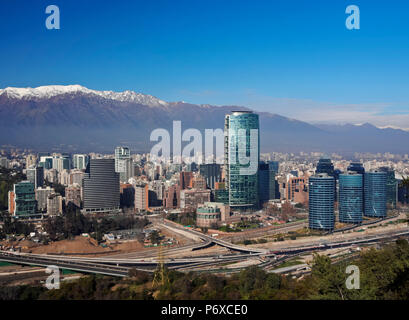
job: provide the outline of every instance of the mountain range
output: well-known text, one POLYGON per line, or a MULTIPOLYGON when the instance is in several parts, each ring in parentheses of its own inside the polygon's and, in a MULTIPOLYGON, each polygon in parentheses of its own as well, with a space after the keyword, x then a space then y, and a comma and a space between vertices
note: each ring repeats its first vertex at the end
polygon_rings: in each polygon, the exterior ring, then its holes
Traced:
MULTIPOLYGON (((46 86, 35 88, 6 88, 0 90, 0 146, 26 148, 43 151, 90 152, 112 152, 115 145, 128 145, 135 152, 148 152, 154 143, 150 141, 150 133, 157 128, 166 128, 171 133, 173 120, 181 120, 183 129, 194 128, 201 130, 223 128, 224 116, 234 110, 251 110, 241 106, 225 106, 199 105, 182 102, 167 102, 152 96, 130 91, 119 92, 91 90, 79 85, 68 86, 46 86)), ((368 123, 361 125, 315 125, 305 122, 266 112, 258 112, 260 119, 260 130, 261 152, 282 152, 317 151, 331 153, 352 154, 356 152, 387 152, 403 154, 409 153, 409 132, 400 129, 378 128, 368 123)))

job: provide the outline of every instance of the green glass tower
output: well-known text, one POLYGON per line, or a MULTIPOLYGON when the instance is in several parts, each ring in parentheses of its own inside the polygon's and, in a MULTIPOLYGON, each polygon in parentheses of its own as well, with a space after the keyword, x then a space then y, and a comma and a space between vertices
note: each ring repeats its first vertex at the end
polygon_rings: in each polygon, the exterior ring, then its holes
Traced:
POLYGON ((35 198, 34 184, 29 181, 22 181, 14 185, 15 205, 15 210, 14 215, 18 217, 25 217, 25 218, 34 216, 36 213, 37 202, 35 198))
POLYGON ((225 171, 226 185, 229 195, 229 204, 232 208, 244 210, 257 208, 259 204, 258 176, 259 158, 259 116, 251 111, 235 111, 225 116, 225 142, 224 146, 225 152, 225 171))

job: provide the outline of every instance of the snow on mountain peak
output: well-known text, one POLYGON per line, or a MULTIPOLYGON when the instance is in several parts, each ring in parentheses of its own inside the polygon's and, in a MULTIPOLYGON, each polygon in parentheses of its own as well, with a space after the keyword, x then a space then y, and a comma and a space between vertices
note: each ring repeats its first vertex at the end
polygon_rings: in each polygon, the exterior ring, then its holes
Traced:
POLYGON ((0 95, 6 94, 8 98, 21 99, 48 99, 55 96, 70 94, 80 94, 95 95, 106 99, 119 101, 122 102, 131 102, 151 106, 168 106, 168 103, 153 96, 134 92, 135 91, 128 90, 121 92, 92 90, 80 85, 52 85, 48 86, 42 86, 35 88, 24 88, 8 87, 4 89, 0 89, 0 95))

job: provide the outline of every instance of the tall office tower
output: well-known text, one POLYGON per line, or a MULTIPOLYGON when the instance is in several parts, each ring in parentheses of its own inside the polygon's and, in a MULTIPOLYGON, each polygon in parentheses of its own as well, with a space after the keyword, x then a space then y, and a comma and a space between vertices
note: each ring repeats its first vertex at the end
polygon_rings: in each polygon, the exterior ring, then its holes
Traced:
POLYGON ((279 169, 279 162, 277 161, 268 161, 269 167, 270 165, 270 170, 273 170, 277 176, 279 169))
POLYGON ((182 190, 184 189, 191 188, 192 188, 193 176, 193 172, 181 171, 183 172, 180 172, 179 184, 182 190))
POLYGON ((259 116, 251 111, 234 111, 225 117, 225 148, 224 152, 226 187, 229 193, 229 204, 232 208, 245 210, 257 208, 259 204, 258 189, 258 171, 260 154, 259 141, 259 116))
POLYGON ((220 164, 212 163, 210 164, 201 164, 199 167, 199 171, 201 176, 205 177, 208 188, 215 189, 215 183, 221 181, 221 169, 220 164))
POLYGON ((83 205, 85 213, 98 212, 118 212, 120 204, 120 190, 119 173, 115 172, 115 159, 91 159, 87 167, 82 184, 83 190, 83 205))
POLYGON ((74 154, 73 157, 73 165, 74 169, 85 170, 89 161, 89 156, 85 154, 74 154))
POLYGON ((30 154, 26 156, 26 168, 28 168, 32 166, 36 166, 37 164, 37 156, 33 154, 30 154))
POLYGON ((43 186, 44 182, 44 168, 42 167, 37 167, 33 165, 27 169, 26 172, 27 180, 31 182, 34 186, 35 190, 36 189, 43 186))
POLYGON ((320 158, 318 164, 317 163, 316 173, 318 174, 322 173, 326 173, 330 176, 334 176, 334 167, 332 162, 331 159, 327 158, 320 158))
POLYGON ((351 162, 347 169, 348 171, 358 173, 363 175, 365 172, 365 170, 362 164, 363 163, 351 162))
POLYGON ((132 161, 129 147, 125 147, 119 146, 115 148, 115 171, 119 173, 120 173, 120 181, 123 182, 128 182, 129 178, 131 178, 133 173, 132 161))
POLYGON ((266 202, 269 200, 275 199, 275 173, 274 169, 270 166, 270 163, 268 163, 260 162, 259 167, 258 177, 259 189, 259 197, 260 203, 266 202))
POLYGON ((47 200, 49 195, 56 192, 55 191, 54 188, 48 187, 44 188, 37 188, 35 191, 35 197, 37 201, 37 209, 40 211, 46 211, 47 207, 47 200))
POLYGON ((12 192, 9 192, 9 203, 10 201, 9 207, 10 213, 17 217, 21 217, 26 218, 31 217, 36 215, 37 202, 35 199, 34 183, 33 185, 30 181, 24 181, 14 184, 14 188, 12 192))
POLYGON ((383 167, 379 168, 379 171, 386 172, 387 176, 386 187, 387 206, 388 205, 392 208, 396 208, 397 198, 397 191, 398 187, 396 177, 395 179, 395 174, 394 170, 388 167, 383 167))
POLYGON ((353 172, 349 172, 344 174, 340 174, 339 179, 339 221, 345 223, 351 223, 358 224, 362 223, 363 213, 363 175, 358 173, 353 172))
POLYGON ((334 204, 334 191, 335 181, 334 177, 330 176, 326 172, 309 177, 309 229, 315 229, 333 231, 335 223, 334 204))
POLYGON ((338 199, 337 198, 337 180, 335 176, 334 166, 331 160, 331 159, 324 157, 318 160, 320 161, 317 164, 316 170, 316 174, 325 173, 335 178, 334 183, 334 200, 338 199))
POLYGON ((387 186, 386 188, 387 180, 387 173, 377 170, 374 171, 366 172, 364 176, 364 215, 370 217, 374 217, 383 218, 387 216, 386 204, 387 202, 387 186))

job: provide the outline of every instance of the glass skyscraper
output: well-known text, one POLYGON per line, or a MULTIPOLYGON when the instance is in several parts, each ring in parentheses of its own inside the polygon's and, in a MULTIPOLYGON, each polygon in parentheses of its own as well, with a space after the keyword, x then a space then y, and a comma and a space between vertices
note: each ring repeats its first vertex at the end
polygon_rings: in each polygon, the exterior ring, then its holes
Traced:
POLYGON ((381 167, 379 170, 383 172, 386 172, 387 176, 386 185, 386 190, 387 196, 386 194, 387 200, 387 205, 391 205, 391 208, 396 208, 397 196, 397 181, 395 177, 395 173, 394 170, 388 167, 381 167))
POLYGON ((309 228, 312 229, 333 231, 335 223, 334 204, 335 178, 325 173, 321 173, 310 177, 309 180, 309 228))
POLYGON ((35 199, 35 193, 34 184, 29 181, 22 181, 14 185, 14 215, 18 217, 26 217, 24 218, 30 217, 36 215, 37 203, 35 199))
POLYGON ((365 170, 362 164, 362 163, 355 162, 351 162, 347 169, 349 171, 361 174, 363 175, 365 172, 365 170))
POLYGON ((84 212, 115 212, 119 211, 120 201, 120 190, 119 173, 115 172, 115 164, 114 159, 91 159, 87 167, 83 180, 83 190, 84 212))
POLYGON ((214 189, 215 187, 215 183, 221 181, 221 169, 220 164, 212 163, 208 164, 201 164, 199 167, 199 171, 201 176, 205 177, 207 185, 209 188, 214 189))
POLYGON ((259 203, 258 190, 258 172, 260 152, 259 147, 259 116, 251 111, 234 111, 225 117, 225 167, 226 187, 229 193, 229 204, 232 208, 245 210, 258 207, 259 203))
POLYGON ((358 173, 348 172, 350 173, 340 174, 339 177, 339 221, 345 223, 351 223, 358 224, 362 223, 363 213, 363 175, 358 173))
POLYGON ((274 171, 276 175, 277 173, 278 175, 279 167, 279 161, 268 161, 268 163, 270 167, 270 169, 274 171))
POLYGON ((269 200, 275 199, 275 172, 269 163, 260 162, 259 167, 259 198, 260 202, 265 202, 269 200))
POLYGON ((377 170, 369 172, 366 172, 364 176, 364 215, 370 217, 374 217, 383 218, 387 216, 386 206, 387 198, 386 184, 387 182, 387 173, 377 170))
POLYGON ((331 159, 327 158, 321 158, 318 163, 317 165, 316 172, 317 174, 324 173, 328 174, 330 176, 334 176, 334 167, 332 162, 331 159))

